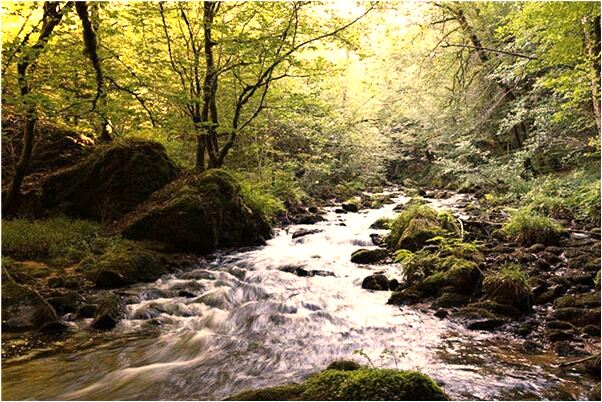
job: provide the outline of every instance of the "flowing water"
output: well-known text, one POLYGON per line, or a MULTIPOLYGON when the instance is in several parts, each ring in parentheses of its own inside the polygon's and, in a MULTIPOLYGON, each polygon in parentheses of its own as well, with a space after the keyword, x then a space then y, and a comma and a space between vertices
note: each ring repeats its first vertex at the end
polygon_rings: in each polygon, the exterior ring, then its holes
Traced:
MULTIPOLYGON (((464 329, 460 324, 436 318, 423 307, 396 307, 385 304, 391 292, 371 292, 360 288, 363 278, 374 272, 384 271, 392 277, 402 277, 396 265, 361 266, 350 262, 350 254, 359 247, 373 248, 369 233, 386 233, 368 228, 377 218, 395 215, 392 204, 379 209, 341 215, 328 208, 325 221, 312 226, 298 225, 279 230, 266 246, 246 251, 217 255, 211 260, 203 260, 193 269, 128 289, 128 315, 113 331, 101 335, 85 330, 86 322, 79 322, 81 330, 58 351, 31 359, 3 362, 2 395, 4 399, 221 399, 241 390, 298 381, 324 367, 334 359, 353 359, 380 367, 420 370, 432 376, 455 399, 562 399, 582 397, 591 384, 581 383, 580 376, 555 369, 552 355, 527 356, 520 352, 520 342, 509 337, 464 329), (317 270, 329 276, 300 277, 280 269, 299 266, 307 270, 317 270), (320 229, 321 232, 293 239, 291 233, 300 228, 320 229)), ((430 200, 436 208, 454 207, 457 197, 442 201, 430 200)), ((404 202, 410 198, 398 196, 395 202, 404 202)))

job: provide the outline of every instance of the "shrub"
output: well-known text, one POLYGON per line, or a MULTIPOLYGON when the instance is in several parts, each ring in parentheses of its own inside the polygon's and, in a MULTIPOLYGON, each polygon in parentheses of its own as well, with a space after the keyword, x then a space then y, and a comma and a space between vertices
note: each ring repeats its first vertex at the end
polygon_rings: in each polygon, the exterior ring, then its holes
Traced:
POLYGON ((557 243, 562 231, 561 225, 552 219, 534 212, 528 208, 523 208, 513 212, 510 218, 502 227, 501 231, 506 237, 519 243, 525 245, 530 245, 538 243, 542 243, 548 245, 557 243))
POLYGON ((116 240, 101 234, 101 226, 93 222, 62 217, 44 220, 30 221, 22 219, 2 220, 2 255, 24 260, 28 259, 45 261, 51 265, 59 266, 72 264, 82 259, 91 253, 98 252, 116 240))

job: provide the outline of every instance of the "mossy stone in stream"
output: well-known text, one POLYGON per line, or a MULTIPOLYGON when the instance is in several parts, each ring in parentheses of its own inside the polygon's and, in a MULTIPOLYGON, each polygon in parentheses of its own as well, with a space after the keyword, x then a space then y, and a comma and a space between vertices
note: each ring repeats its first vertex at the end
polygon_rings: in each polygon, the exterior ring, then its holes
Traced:
POLYGON ((264 216, 247 201, 242 193, 240 183, 229 173, 220 169, 212 169, 200 174, 189 174, 178 179, 152 195, 149 200, 123 219, 118 225, 125 237, 137 240, 144 239, 157 241, 168 246, 173 250, 203 254, 211 252, 220 247, 234 247, 264 244, 266 238, 269 238, 271 229, 264 216))
POLYGON ((427 376, 418 372, 387 369, 360 368, 360 369, 348 371, 328 369, 308 379, 302 383, 242 392, 227 399, 231 400, 357 400, 449 400, 449 398, 435 382, 427 376))
POLYGON ((116 288, 140 282, 145 282, 154 281, 167 272, 166 264, 167 260, 164 255, 148 249, 136 242, 130 241, 122 241, 109 248, 102 254, 98 256, 92 256, 85 259, 78 265, 77 270, 81 272, 87 279, 91 281, 99 288, 116 288))
POLYGON ((453 217, 450 213, 438 213, 433 209, 425 205, 412 205, 405 207, 390 225, 391 232, 387 238, 387 243, 389 247, 396 250, 403 249, 414 251, 420 250, 425 245, 427 241, 435 237, 460 232, 453 217))
POLYGON ((461 259, 456 258, 451 266, 447 270, 436 272, 426 278, 418 284, 418 289, 428 294, 438 294, 444 288, 459 294, 468 295, 472 294, 481 279, 482 275, 476 263, 461 259))

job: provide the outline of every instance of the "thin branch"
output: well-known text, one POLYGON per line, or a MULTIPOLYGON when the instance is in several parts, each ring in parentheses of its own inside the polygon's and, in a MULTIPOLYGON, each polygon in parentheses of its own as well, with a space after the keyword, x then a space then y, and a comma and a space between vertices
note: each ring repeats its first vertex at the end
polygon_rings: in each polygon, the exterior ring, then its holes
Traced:
POLYGON ((514 52, 505 51, 503 50, 485 47, 482 46, 478 47, 469 45, 455 44, 446 44, 440 46, 444 48, 453 47, 467 48, 472 49, 489 51, 497 53, 505 54, 530 60, 539 60, 539 58, 514 52))

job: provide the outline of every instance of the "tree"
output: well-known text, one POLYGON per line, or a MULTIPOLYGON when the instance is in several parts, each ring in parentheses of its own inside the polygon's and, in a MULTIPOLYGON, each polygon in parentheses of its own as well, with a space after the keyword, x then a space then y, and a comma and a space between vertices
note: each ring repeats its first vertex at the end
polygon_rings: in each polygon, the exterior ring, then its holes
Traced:
POLYGON ((39 36, 34 44, 28 46, 30 35, 26 36, 20 47, 17 66, 18 81, 21 100, 24 106, 25 116, 22 150, 16 166, 14 175, 10 184, 6 198, 4 202, 5 213, 11 214, 19 196, 22 183, 27 171, 31 158, 35 134, 37 105, 35 94, 31 93, 30 80, 32 75, 36 68, 39 57, 43 52, 55 29, 65 14, 72 6, 72 1, 61 6, 60 2, 46 2, 43 6, 43 14, 39 36))

